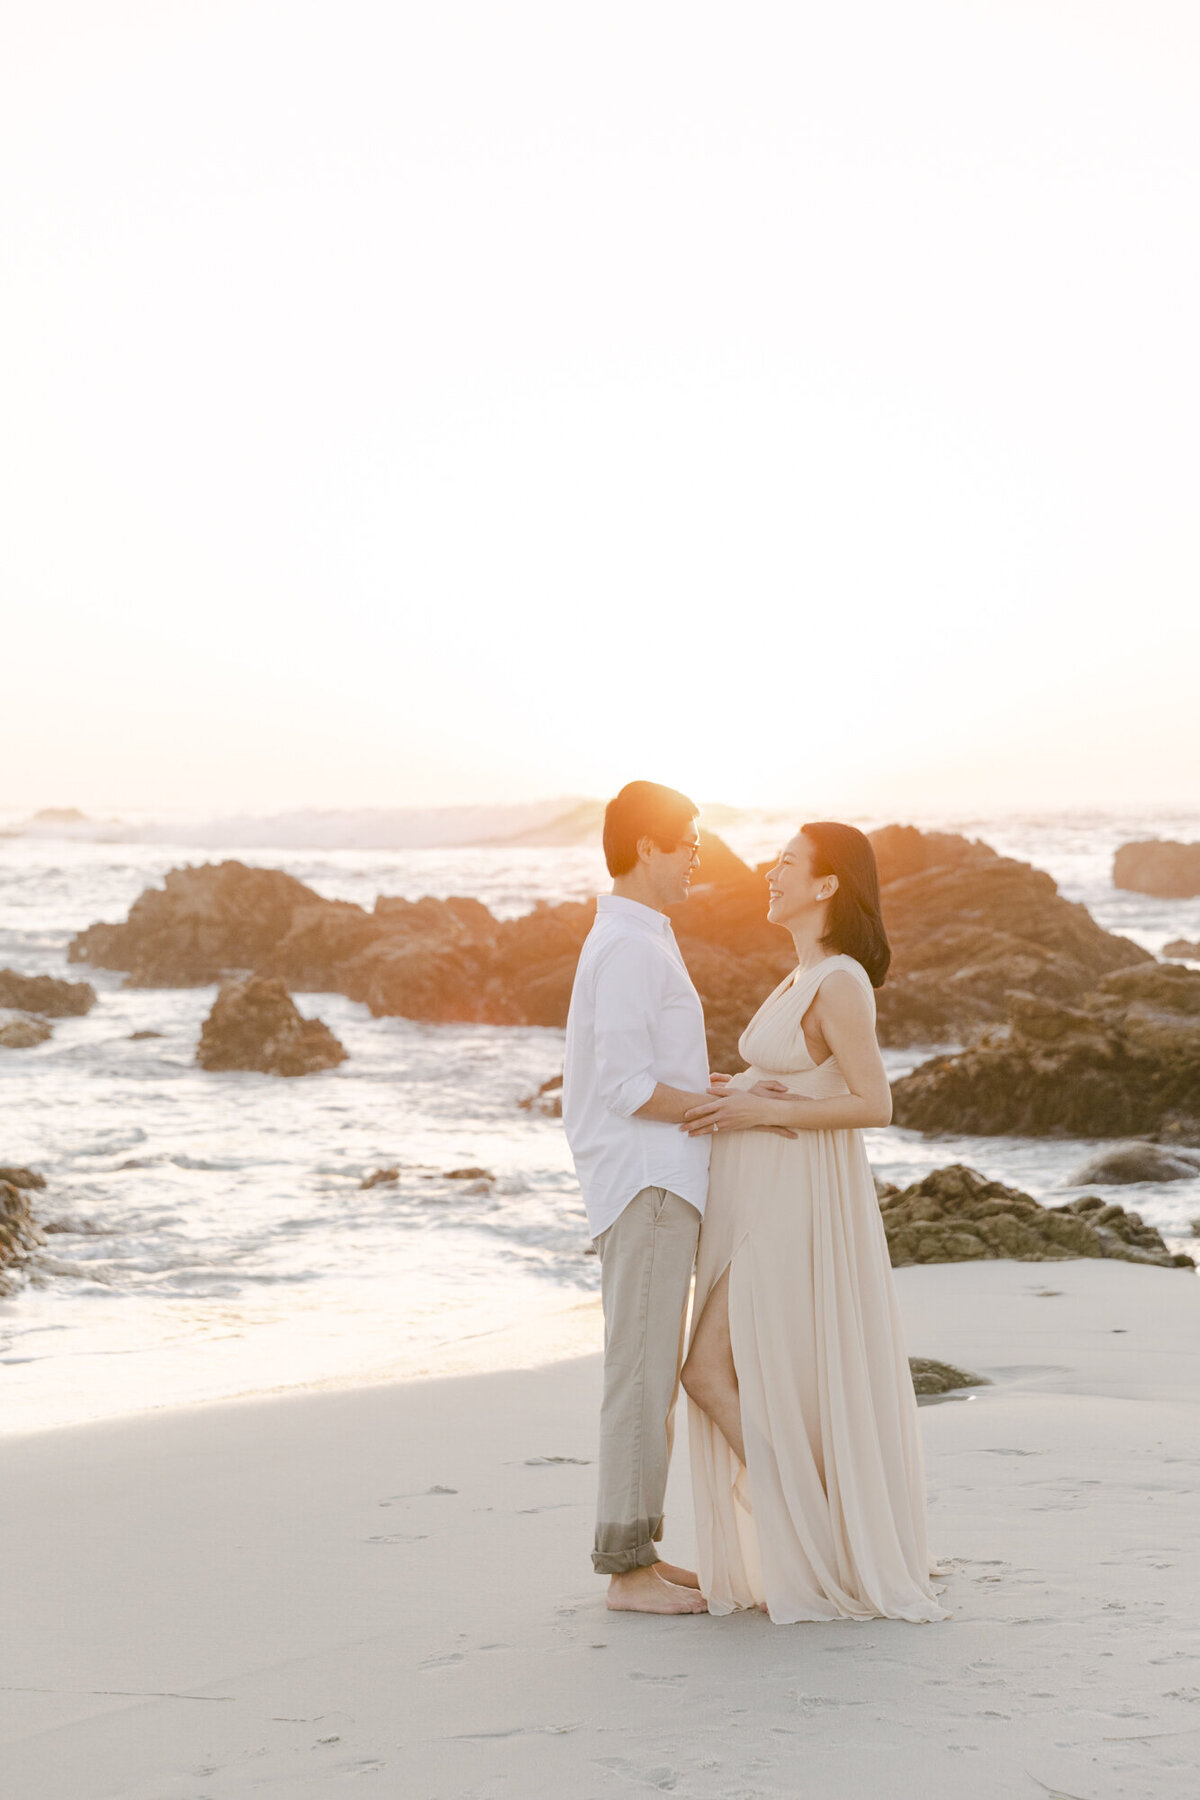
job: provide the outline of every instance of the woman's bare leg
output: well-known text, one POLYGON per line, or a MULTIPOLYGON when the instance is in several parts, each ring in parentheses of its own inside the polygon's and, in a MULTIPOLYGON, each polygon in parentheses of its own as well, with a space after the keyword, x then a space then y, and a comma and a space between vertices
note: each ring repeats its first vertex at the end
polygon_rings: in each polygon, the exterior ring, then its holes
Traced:
POLYGON ((745 1463, 738 1382, 732 1353, 729 1324, 728 1295, 730 1271, 727 1267, 709 1294, 682 1371, 681 1382, 686 1393, 715 1424, 740 1462, 745 1463))

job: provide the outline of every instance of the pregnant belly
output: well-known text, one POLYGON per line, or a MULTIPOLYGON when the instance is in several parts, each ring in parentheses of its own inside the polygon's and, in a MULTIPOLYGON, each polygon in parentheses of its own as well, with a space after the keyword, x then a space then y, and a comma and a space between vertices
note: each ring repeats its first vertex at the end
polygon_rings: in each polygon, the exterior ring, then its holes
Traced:
POLYGON ((828 1099, 847 1095, 850 1091, 836 1060, 832 1057, 822 1064, 794 1070, 774 1070, 753 1066, 732 1078, 731 1086, 749 1090, 761 1081, 779 1082, 792 1093, 807 1098, 828 1099))

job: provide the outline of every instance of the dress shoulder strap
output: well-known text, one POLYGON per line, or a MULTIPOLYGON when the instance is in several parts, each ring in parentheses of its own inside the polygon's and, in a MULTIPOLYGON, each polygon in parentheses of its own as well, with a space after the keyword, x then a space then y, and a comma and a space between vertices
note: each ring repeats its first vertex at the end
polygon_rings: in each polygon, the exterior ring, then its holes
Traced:
POLYGON ((856 977, 870 1000, 872 1018, 876 1017, 876 1003, 874 987, 866 970, 855 958, 845 954, 838 954, 812 972, 816 978, 812 985, 809 996, 810 1001, 814 999, 821 985, 834 972, 847 971, 856 977))
POLYGON ((855 959, 845 954, 834 954, 802 973, 794 972, 782 985, 796 993, 807 992, 811 998, 829 975, 840 969, 848 970, 856 975, 867 987, 871 987, 870 979, 862 965, 855 959))
POLYGON ((874 992, 873 985, 865 968, 857 959, 846 954, 838 954, 820 971, 821 981, 837 969, 845 970, 856 976, 865 987, 874 992))

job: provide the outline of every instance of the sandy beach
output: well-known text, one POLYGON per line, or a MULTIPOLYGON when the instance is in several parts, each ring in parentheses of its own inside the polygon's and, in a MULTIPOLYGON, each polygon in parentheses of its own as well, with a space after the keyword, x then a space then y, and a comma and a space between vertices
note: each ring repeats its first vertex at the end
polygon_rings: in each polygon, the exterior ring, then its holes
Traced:
MULTIPOLYGON (((945 1564, 946 1626, 883 1623, 774 1627, 763 1616, 658 1620, 610 1614, 588 1562, 599 1357, 576 1357, 537 1369, 213 1405, 8 1440, 0 1481, 8 1546, 2 1678, 5 1793, 24 1800, 210 1800, 253 1794, 302 1798, 345 1790, 424 1800, 669 1792, 729 1800, 788 1795, 929 1800, 1051 1794, 1097 1800, 1195 1795, 1200 1783, 1200 1509, 1200 1299, 1193 1276, 1107 1262, 993 1263, 898 1270, 910 1348, 992 1377, 974 1396, 922 1407, 934 1547, 945 1564)), ((685 1437, 677 1445, 664 1550, 682 1560, 691 1553, 685 1437)))

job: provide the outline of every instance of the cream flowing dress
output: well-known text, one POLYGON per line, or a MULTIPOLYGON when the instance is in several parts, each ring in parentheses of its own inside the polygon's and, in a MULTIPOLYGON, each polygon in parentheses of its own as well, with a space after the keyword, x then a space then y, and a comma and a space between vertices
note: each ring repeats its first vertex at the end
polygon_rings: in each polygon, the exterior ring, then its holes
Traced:
MULTIPOLYGON (((745 1470, 709 1417, 690 1401, 688 1410, 700 1584, 714 1615, 763 1604, 775 1623, 882 1617, 925 1623, 948 1617, 932 1592, 926 1535, 924 1473, 917 1412, 882 1221, 860 1130, 802 1130, 794 1140, 759 1131, 730 1132, 713 1140, 709 1193, 699 1246, 693 1328, 715 1283, 729 1267, 729 1318, 747 1461, 745 1470)), ((740 1089, 770 1078, 809 1098, 832 1098, 850 1091, 833 1056, 816 1066, 806 1047, 802 1021, 822 982, 836 970, 850 970, 875 1000, 867 972, 851 957, 836 955, 782 983, 753 1017, 738 1045, 750 1067, 732 1081, 740 1089)))

